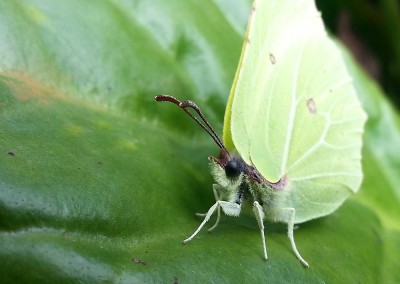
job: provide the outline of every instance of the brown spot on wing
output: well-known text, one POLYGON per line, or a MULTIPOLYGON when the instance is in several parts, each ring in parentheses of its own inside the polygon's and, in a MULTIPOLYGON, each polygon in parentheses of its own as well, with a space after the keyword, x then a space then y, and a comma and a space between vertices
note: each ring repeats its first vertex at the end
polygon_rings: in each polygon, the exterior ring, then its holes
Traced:
POLYGON ((271 53, 270 52, 269 56, 271 64, 275 64, 276 63, 276 59, 275 56, 271 53))
POLYGON ((316 114, 317 112, 317 108, 314 100, 312 99, 314 98, 309 98, 306 103, 308 109, 311 114, 316 114))

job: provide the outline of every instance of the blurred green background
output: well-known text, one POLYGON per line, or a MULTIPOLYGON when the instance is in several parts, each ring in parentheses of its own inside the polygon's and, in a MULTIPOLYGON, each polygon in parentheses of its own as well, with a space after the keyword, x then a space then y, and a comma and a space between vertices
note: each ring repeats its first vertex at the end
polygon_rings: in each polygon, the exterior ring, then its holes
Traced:
POLYGON ((341 0, 334 1, 318 0, 316 2, 318 7, 322 12, 323 19, 329 28, 350 50, 359 63, 369 75, 381 85, 385 92, 399 110, 400 104, 400 3, 398 0, 351 0, 347 1, 341 0))

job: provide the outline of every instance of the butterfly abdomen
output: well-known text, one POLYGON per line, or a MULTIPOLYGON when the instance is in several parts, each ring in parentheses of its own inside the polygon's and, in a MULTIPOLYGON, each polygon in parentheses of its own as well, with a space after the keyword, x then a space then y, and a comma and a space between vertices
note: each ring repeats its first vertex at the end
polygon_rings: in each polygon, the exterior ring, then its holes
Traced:
POLYGON ((273 188, 266 184, 253 182, 250 181, 251 187, 250 185, 250 190, 252 197, 253 195, 254 201, 252 202, 256 201, 262 206, 265 214, 266 219, 271 220, 275 220, 274 216, 282 207, 285 203, 286 198, 289 192, 289 188, 285 187, 280 189, 273 188))

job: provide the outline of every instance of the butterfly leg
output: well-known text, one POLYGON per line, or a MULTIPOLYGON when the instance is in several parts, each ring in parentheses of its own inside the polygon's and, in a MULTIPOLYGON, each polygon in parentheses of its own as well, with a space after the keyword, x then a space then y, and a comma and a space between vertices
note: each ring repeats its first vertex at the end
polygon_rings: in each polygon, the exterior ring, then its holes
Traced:
POLYGON ((229 216, 237 216, 239 215, 241 210, 241 206, 238 204, 225 201, 222 201, 218 200, 208 211, 203 221, 193 234, 182 242, 186 243, 193 239, 199 232, 218 208, 221 207, 225 214, 229 216))
MULTIPOLYGON (((220 219, 221 212, 221 208, 222 207, 218 206, 217 211, 217 218, 215 224, 210 228, 207 230, 210 232, 216 228, 219 223, 220 219)), ((218 190, 221 186, 217 184, 213 184, 213 190, 216 201, 220 200, 219 199, 218 190)))
MULTIPOLYGON (((210 232, 216 228, 219 223, 220 219, 221 212, 221 208, 222 207, 218 206, 217 211, 217 217, 216 221, 212 227, 207 230, 210 232)), ((218 192, 218 190, 222 188, 221 186, 217 184, 213 184, 213 191, 216 202, 220 200, 218 192)), ((201 217, 205 217, 207 213, 196 213, 196 216, 201 217)))
POLYGON ((287 223, 288 225, 288 236, 292 246, 292 248, 296 256, 305 267, 309 267, 309 265, 301 256, 297 249, 294 239, 293 230, 294 226, 295 214, 295 209, 293 208, 284 208, 280 210, 280 211, 276 216, 275 220, 274 221, 287 223))
POLYGON ((266 260, 268 259, 266 247, 266 242, 264 232, 264 226, 263 222, 264 218, 264 212, 262 207, 256 200, 253 204, 253 210, 255 214, 258 224, 260 229, 263 246, 264 259, 266 260))

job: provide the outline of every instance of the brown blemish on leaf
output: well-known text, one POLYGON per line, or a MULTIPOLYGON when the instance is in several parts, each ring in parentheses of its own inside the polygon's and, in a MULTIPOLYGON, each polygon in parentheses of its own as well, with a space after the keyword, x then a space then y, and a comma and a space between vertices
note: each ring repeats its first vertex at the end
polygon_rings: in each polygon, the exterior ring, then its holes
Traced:
POLYGON ((0 73, 3 83, 10 89, 10 93, 19 101, 26 101, 32 99, 37 100, 41 102, 48 102, 49 97, 61 97, 55 90, 51 89, 37 81, 31 78, 25 74, 14 72, 6 72, 4 73, 0 73))
POLYGON ((142 261, 138 258, 134 258, 133 257, 132 262, 139 264, 146 265, 147 263, 142 261))
POLYGON ((311 114, 316 114, 317 112, 317 108, 314 100, 312 99, 314 98, 309 98, 306 103, 308 109, 311 114))
POLYGON ((8 156, 13 157, 16 155, 15 152, 11 151, 8 151, 7 154, 8 156))

